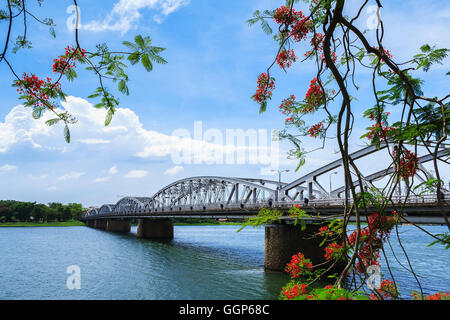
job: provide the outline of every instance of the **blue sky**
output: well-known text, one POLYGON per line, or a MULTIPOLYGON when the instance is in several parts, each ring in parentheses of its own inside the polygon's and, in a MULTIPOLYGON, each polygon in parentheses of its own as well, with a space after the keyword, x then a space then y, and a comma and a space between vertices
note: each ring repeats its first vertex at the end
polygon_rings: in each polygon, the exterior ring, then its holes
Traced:
MULTIPOLYGON (((32 120, 29 111, 21 107, 15 89, 10 86, 13 78, 5 64, 0 64, 1 107, 0 112, 0 198, 44 202, 54 201, 69 202, 82 202, 85 206, 115 203, 123 195, 149 196, 165 185, 178 179, 199 175, 218 175, 275 178, 261 175, 261 165, 177 164, 172 161, 170 152, 178 142, 170 137, 174 130, 181 128, 193 131, 194 121, 202 121, 203 130, 216 129, 224 134, 227 129, 283 129, 284 117, 276 110, 281 100, 293 92, 298 98, 304 95, 315 72, 311 63, 295 63, 287 74, 276 68, 277 87, 267 113, 258 114, 258 106, 250 98, 256 88, 256 77, 273 61, 277 45, 256 26, 248 27, 246 21, 256 9, 275 9, 281 2, 277 0, 271 1, 168 0, 98 1, 80 0, 81 18, 80 42, 83 47, 93 49, 97 43, 106 42, 111 49, 120 49, 122 41, 131 39, 137 34, 150 35, 154 45, 167 48, 163 55, 169 64, 156 66, 150 74, 137 66, 129 68, 131 94, 127 96, 120 95, 120 108, 108 129, 103 128, 102 123, 104 115, 89 104, 97 102, 86 98, 97 87, 96 76, 84 71, 79 71, 79 78, 73 83, 63 82, 63 88, 70 97, 64 107, 75 113, 79 121, 72 129, 72 142, 68 145, 63 141, 62 127, 47 128, 42 121, 32 120)), ((446 1, 386 1, 382 14, 386 31, 384 44, 400 62, 416 53, 422 44, 427 43, 441 47, 450 47, 450 4, 446 1)), ((34 48, 9 56, 18 73, 32 72, 41 77, 51 76, 52 59, 62 53, 65 46, 73 44, 73 34, 66 26, 71 2, 46 0, 41 8, 32 8, 42 17, 52 17, 56 24, 56 39, 52 39, 45 27, 34 24, 28 31, 34 48)), ((281 169, 292 169, 283 175, 283 180, 290 181, 310 170, 337 158, 333 141, 329 141, 326 149, 309 155, 306 166, 299 172, 293 172, 296 162, 285 160, 285 154, 281 155, 281 169)), ((425 93, 429 96, 448 94, 449 80, 445 75, 450 66, 448 59, 441 65, 419 76, 426 81, 425 93)), ((353 103, 358 120, 355 126, 355 137, 359 137, 369 124, 360 118, 362 110, 371 105, 368 73, 362 72, 357 74, 362 88, 353 94, 359 99, 353 103)), ((314 149, 319 141, 305 138, 305 149, 314 149)), ((355 139, 352 148, 356 149, 367 142, 355 139)), ((349 1, 349 15, 359 1, 349 1)), ((363 12, 361 22, 363 26, 369 17, 369 13, 363 12)), ((299 46, 297 57, 308 49, 299 46)), ((284 154, 289 148, 289 144, 281 143, 284 154)), ((339 175, 333 178, 333 184, 339 184, 339 175)), ((1 24, 0 30, 4 35, 5 25, 1 24)), ((363 163, 367 168, 370 174, 371 165, 363 163)), ((207 148, 212 144, 198 145, 207 148)))

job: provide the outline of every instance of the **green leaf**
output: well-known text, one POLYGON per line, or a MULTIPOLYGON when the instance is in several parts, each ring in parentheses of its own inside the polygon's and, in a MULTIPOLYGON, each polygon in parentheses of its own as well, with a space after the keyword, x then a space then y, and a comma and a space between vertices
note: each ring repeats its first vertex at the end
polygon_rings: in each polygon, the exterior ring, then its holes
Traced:
POLYGON ((152 64, 150 59, 148 55, 149 54, 143 54, 141 57, 141 62, 144 67, 148 72, 152 70, 152 64))
POLYGON ((56 36, 55 29, 52 27, 51 26, 49 30, 50 34, 54 37, 52 38, 56 38, 56 36))
POLYGON ((135 53, 130 54, 127 59, 129 60, 132 65, 133 65, 139 62, 140 58, 140 53, 138 52, 133 52, 135 53))
POLYGON ((70 143, 70 132, 69 128, 67 124, 65 124, 64 131, 64 136, 67 143, 70 143))
POLYGON ((267 102, 265 101, 263 101, 260 106, 259 114, 260 112, 260 114, 265 112, 267 108, 267 102))
POLYGON ((108 126, 109 125, 111 121, 115 111, 114 108, 109 108, 105 119, 105 126, 108 126))
POLYGON ((137 51, 138 49, 136 45, 128 41, 123 41, 122 44, 126 46, 132 50, 137 51))
POLYGON ((428 44, 426 44, 422 46, 421 45, 420 50, 425 53, 426 53, 430 51, 431 50, 431 46, 428 44))
POLYGON ((95 98, 101 95, 99 93, 95 93, 88 96, 89 99, 95 98))
POLYGON ((118 90, 122 93, 128 95, 129 95, 129 90, 126 84, 126 81, 122 79, 122 80, 119 81, 118 86, 118 90))
POLYGON ((140 35, 136 35, 134 39, 136 43, 139 47, 139 48, 144 49, 145 47, 145 42, 142 36, 140 35))
POLYGON ((54 119, 50 119, 45 122, 48 126, 50 126, 54 125, 60 121, 62 120, 59 118, 52 118, 54 119))
POLYGON ((35 119, 39 119, 41 116, 41 110, 39 109, 35 109, 37 110, 33 110, 32 115, 33 118, 35 119))

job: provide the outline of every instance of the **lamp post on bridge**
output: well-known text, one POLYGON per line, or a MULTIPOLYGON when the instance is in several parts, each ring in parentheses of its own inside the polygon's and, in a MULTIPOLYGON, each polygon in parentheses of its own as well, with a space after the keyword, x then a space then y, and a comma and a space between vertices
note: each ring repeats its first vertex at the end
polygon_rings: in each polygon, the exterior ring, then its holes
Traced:
POLYGON ((290 171, 289 169, 281 170, 276 170, 272 169, 271 172, 278 172, 279 180, 278 178, 279 186, 278 186, 280 190, 281 188, 281 173, 285 172, 289 172, 290 171))

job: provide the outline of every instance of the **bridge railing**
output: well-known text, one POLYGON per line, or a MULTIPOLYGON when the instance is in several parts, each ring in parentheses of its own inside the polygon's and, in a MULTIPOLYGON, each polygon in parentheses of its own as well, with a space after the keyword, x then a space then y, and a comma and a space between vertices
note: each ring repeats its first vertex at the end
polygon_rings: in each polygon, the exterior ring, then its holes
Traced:
MULTIPOLYGON (((392 196, 391 199, 394 204, 400 205, 404 203, 407 204, 430 204, 437 203, 437 194, 425 194, 427 195, 413 196, 392 196)), ((313 199, 308 201, 308 206, 318 206, 322 207, 329 206, 343 206, 345 203, 345 199, 341 198, 330 198, 328 199, 313 199)), ((305 204, 304 200, 299 201, 283 201, 274 203, 275 206, 286 207, 292 206, 298 204, 305 204)), ((450 200, 450 193, 444 193, 444 200, 450 200)))
MULTIPOLYGON (((240 211, 244 212, 250 210, 255 211, 265 207, 270 207, 269 203, 265 201, 261 202, 251 203, 215 203, 191 205, 187 205, 169 206, 161 208, 140 208, 132 210, 127 210, 119 212, 109 213, 98 213, 87 217, 100 217, 123 216, 144 216, 172 214, 187 212, 194 212, 199 213, 211 211, 240 211)), ((304 200, 294 201, 274 201, 271 203, 271 207, 276 208, 288 208, 297 205, 308 207, 326 208, 341 207, 345 206, 345 200, 341 198, 335 198, 331 199, 311 199, 306 206, 304 200)), ((393 203, 400 206, 404 204, 407 205, 426 205, 435 204, 437 201, 436 194, 434 195, 427 194, 427 195, 404 197, 406 196, 393 196, 391 199, 393 203)), ((444 199, 450 199, 450 193, 444 193, 444 199)))

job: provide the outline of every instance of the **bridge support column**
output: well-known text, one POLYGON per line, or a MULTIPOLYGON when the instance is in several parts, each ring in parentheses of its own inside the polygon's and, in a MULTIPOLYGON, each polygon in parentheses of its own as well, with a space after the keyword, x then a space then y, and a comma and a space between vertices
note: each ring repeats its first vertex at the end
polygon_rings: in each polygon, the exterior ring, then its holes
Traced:
POLYGON ((106 229, 107 221, 106 219, 96 219, 94 222, 94 228, 99 229, 106 229))
POLYGON ((112 232, 121 232, 126 233, 130 232, 131 226, 131 221, 129 220, 122 220, 112 219, 108 219, 107 222, 106 226, 106 230, 112 232))
POLYGON ((173 224, 172 220, 164 218, 159 219, 138 219, 137 238, 158 239, 173 239, 173 224))
MULTIPOLYGON (((313 265, 315 265, 325 261, 324 254, 324 248, 326 244, 321 247, 320 244, 324 238, 319 237, 311 238, 314 234, 316 234, 321 225, 306 224, 306 228, 303 232, 299 224, 295 226, 292 224, 280 224, 278 225, 265 225, 265 261, 264 265, 266 270, 277 271, 283 271, 293 255, 301 252, 306 258, 310 259, 313 265)), ((337 267, 333 272, 339 272, 341 267, 337 267)))
POLYGON ((95 225, 95 220, 86 220, 86 226, 90 227, 94 227, 95 225))

